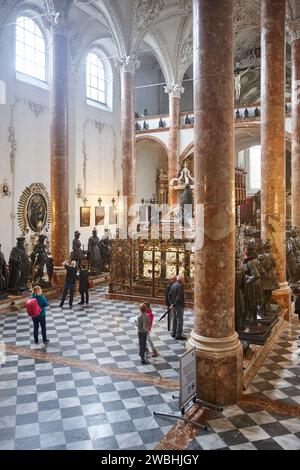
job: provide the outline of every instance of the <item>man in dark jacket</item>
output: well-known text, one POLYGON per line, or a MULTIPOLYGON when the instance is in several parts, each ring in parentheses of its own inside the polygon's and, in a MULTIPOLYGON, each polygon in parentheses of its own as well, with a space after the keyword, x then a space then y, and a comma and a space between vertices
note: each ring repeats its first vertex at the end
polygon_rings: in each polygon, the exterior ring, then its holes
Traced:
POLYGON ((171 329, 172 319, 172 312, 171 305, 169 297, 170 291, 172 286, 177 280, 176 276, 174 276, 170 279, 170 283, 167 285, 165 293, 165 303, 168 308, 168 323, 167 321, 168 331, 172 330, 171 329))
POLYGON ((65 263, 66 275, 64 289, 61 301, 59 307, 63 308, 68 292, 70 292, 69 303, 69 305, 70 309, 73 305, 73 303, 75 288, 77 277, 77 265, 76 261, 72 260, 71 264, 65 263))
POLYGON ((177 277, 177 281, 171 286, 169 293, 169 301, 171 305, 173 312, 173 329, 172 336, 179 340, 184 340, 187 338, 182 334, 183 328, 183 318, 185 305, 184 286, 184 277, 180 275, 177 277))

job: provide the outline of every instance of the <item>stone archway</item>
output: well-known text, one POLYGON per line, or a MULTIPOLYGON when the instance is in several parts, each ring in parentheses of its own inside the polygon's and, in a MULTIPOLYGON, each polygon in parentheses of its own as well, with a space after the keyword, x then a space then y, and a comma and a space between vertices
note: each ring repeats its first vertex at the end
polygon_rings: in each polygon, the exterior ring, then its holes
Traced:
POLYGON ((154 199, 161 203, 167 202, 168 194, 168 149, 165 143, 155 137, 147 135, 137 137, 136 142, 136 179, 137 191, 136 202, 147 201, 154 199))

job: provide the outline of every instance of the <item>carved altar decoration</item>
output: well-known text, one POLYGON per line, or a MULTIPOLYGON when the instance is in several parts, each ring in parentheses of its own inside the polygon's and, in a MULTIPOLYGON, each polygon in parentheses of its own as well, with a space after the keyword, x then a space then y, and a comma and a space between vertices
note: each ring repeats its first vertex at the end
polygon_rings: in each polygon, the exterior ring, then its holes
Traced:
POLYGON ((40 234, 44 231, 48 231, 51 220, 51 208, 50 197, 45 187, 42 183, 35 183, 28 187, 24 190, 20 198, 18 206, 18 218, 19 226, 23 235, 29 232, 33 232, 35 234, 40 234))
MULTIPOLYGON (((173 178, 170 182, 169 185, 172 189, 181 193, 183 192, 188 183, 193 193, 194 189, 194 154, 192 153, 185 158, 183 162, 177 178, 173 178)), ((236 208, 245 204, 247 199, 246 194, 246 178, 247 172, 244 170, 236 167, 235 172, 235 196, 236 208)), ((178 200, 181 198, 179 196, 178 200)))

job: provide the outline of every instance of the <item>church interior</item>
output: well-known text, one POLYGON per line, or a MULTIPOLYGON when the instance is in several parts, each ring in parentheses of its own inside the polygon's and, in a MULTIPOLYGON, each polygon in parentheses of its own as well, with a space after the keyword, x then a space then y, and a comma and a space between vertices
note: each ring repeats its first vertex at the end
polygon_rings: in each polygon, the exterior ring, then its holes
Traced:
POLYGON ((183 451, 189 454, 204 450, 300 450, 300 4, 297 0, 0 0, 0 450, 16 450, 183 451))

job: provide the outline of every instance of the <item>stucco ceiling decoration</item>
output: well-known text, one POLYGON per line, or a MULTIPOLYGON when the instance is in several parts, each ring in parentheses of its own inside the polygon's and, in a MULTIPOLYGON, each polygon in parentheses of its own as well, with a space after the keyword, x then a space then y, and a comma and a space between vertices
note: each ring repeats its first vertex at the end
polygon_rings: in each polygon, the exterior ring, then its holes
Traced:
POLYGON ((181 84, 185 73, 188 68, 193 62, 193 35, 191 27, 191 23, 188 17, 184 17, 181 22, 177 37, 175 49, 176 53, 176 70, 175 75, 176 79, 176 83, 181 84))

